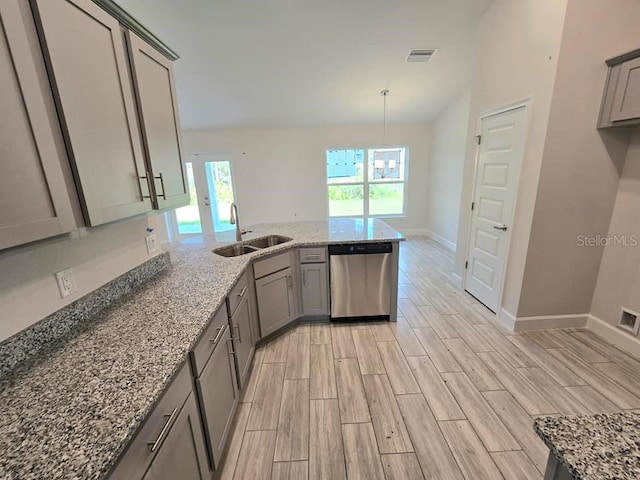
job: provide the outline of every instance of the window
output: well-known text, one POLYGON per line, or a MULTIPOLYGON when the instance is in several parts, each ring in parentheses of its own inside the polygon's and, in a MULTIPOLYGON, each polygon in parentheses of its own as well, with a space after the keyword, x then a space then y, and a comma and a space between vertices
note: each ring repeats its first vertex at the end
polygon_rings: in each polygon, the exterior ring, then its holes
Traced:
POLYGON ((335 149, 326 151, 329 217, 358 216, 384 216, 403 215, 405 211, 407 161, 408 153, 406 147, 387 147, 383 148, 351 149, 335 149))

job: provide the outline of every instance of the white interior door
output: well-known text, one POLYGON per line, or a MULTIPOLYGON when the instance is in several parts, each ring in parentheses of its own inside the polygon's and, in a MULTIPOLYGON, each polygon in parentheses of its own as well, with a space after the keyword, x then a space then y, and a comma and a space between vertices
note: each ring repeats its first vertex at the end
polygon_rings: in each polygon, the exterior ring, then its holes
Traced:
POLYGON ((481 118, 481 138, 476 173, 470 236, 465 278, 465 289, 494 312, 498 310, 507 258, 508 242, 521 161, 523 156, 525 131, 525 105, 505 112, 481 118))

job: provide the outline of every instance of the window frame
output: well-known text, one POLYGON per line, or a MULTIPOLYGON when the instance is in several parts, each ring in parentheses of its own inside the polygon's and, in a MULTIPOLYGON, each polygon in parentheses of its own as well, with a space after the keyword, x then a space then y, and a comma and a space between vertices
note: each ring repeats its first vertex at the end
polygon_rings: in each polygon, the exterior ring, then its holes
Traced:
POLYGON ((326 194, 326 210, 328 219, 337 218, 399 218, 406 217, 407 213, 409 166, 410 148, 406 145, 389 145, 385 146, 369 146, 329 147, 324 150, 326 194), (364 150, 363 167, 363 180, 352 182, 329 183, 327 164, 327 152, 331 150, 364 150), (370 181, 369 176, 369 152, 373 150, 391 150, 393 149, 404 149, 404 160, 403 179, 399 179, 370 181), (333 186, 359 186, 363 185, 363 213, 359 215, 339 215, 331 216, 330 211, 329 188, 333 186), (402 212, 390 214, 370 214, 369 190, 370 184, 376 185, 393 184, 399 184, 403 185, 403 189, 402 212))

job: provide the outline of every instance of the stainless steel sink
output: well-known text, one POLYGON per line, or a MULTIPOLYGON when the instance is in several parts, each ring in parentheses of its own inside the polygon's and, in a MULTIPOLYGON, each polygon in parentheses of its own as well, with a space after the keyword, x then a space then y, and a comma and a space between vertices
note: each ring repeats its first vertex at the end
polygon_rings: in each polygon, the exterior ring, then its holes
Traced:
POLYGON ((213 250, 213 253, 225 257, 234 257, 243 255, 257 251, 259 248, 241 244, 234 244, 218 248, 213 250))
POLYGON ((225 257, 234 257, 243 255, 254 252, 261 249, 278 245, 293 240, 289 237, 278 235, 270 235, 268 236, 262 237, 240 243, 225 246, 213 250, 213 253, 225 257))
POLYGON ((285 236, 277 235, 270 235, 265 237, 261 237, 256 239, 244 242, 243 244, 253 246, 261 249, 270 247, 274 246, 291 241, 293 239, 285 236))

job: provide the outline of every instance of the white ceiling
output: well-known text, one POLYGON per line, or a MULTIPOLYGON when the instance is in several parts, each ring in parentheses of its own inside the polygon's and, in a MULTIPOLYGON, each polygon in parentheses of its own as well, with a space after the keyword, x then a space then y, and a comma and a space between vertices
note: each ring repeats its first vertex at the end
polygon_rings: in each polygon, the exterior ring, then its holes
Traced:
POLYGON ((388 123, 416 123, 432 120, 470 81, 473 48, 474 25, 493 0, 130 0, 117 0, 122 6, 181 55, 175 68, 182 127, 186 129, 232 127, 289 127, 369 124, 382 122, 382 98, 378 93, 384 88, 390 89, 387 106, 388 123), (411 48, 438 48, 430 63, 406 63, 406 55, 411 48))

